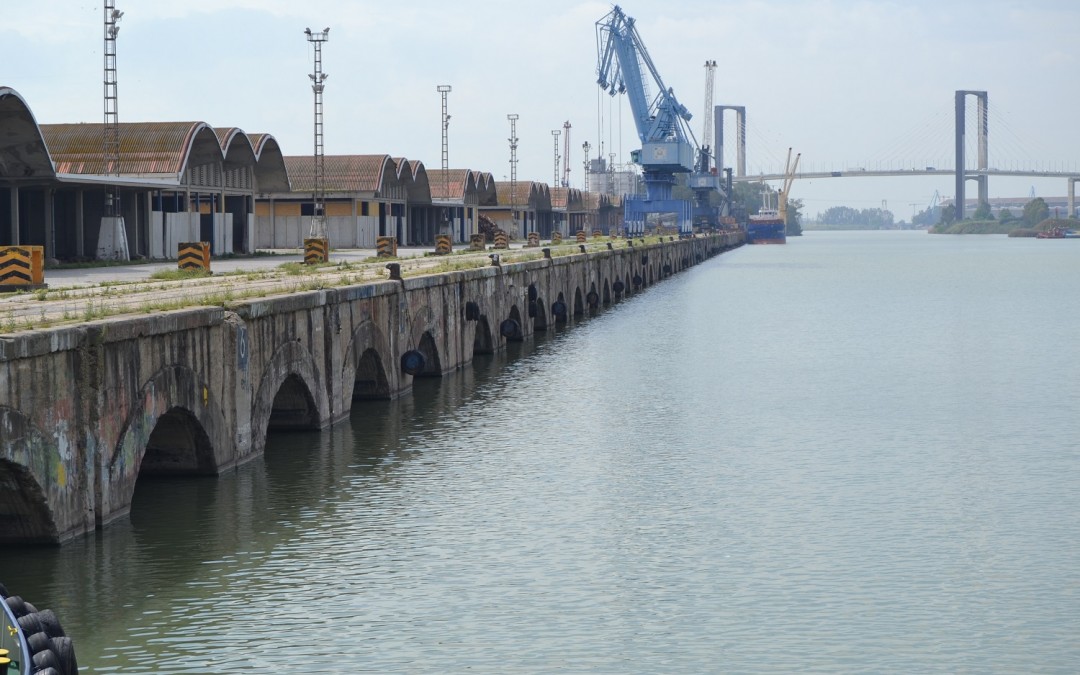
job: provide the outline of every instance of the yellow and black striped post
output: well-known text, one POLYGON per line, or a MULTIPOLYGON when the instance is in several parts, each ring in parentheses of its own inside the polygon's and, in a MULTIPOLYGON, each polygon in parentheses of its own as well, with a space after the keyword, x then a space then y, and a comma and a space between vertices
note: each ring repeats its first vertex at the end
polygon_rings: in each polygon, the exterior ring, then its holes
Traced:
POLYGON ((470 237, 470 245, 469 249, 472 251, 482 251, 486 249, 485 234, 472 234, 470 237))
POLYGON ((381 236, 377 238, 377 257, 382 258, 393 257, 397 257, 397 243, 395 237, 385 236, 381 236))
POLYGON ((436 247, 435 251, 436 255, 449 255, 452 251, 452 239, 450 235, 442 234, 438 234, 436 237, 436 247))
POLYGON ((540 238, 538 232, 530 232, 527 236, 527 240, 526 247, 539 247, 540 243, 540 238))
POLYGON ((304 238, 304 249, 305 247, 304 260, 304 264, 317 264, 329 262, 329 247, 328 238, 322 237, 304 238))
POLYGON ((509 249, 509 242, 507 233, 503 230, 499 229, 494 233, 494 249, 509 249))
POLYGON ((576 235, 576 240, 578 244, 586 243, 587 239, 586 231, 582 230, 579 230, 576 235))
POLYGON ((6 291, 25 290, 44 288, 44 255, 42 246, 1 246, 0 251, 0 290, 6 291))
POLYGON ((603 234, 601 230, 597 229, 593 229, 592 235, 594 239, 598 239, 602 238, 603 234))
POLYGON ((178 244, 178 268, 182 270, 204 270, 207 272, 211 272, 210 257, 210 242, 182 242, 178 244))
POLYGON ((556 245, 560 245, 562 242, 562 235, 560 231, 555 231, 552 235, 552 244, 556 245))

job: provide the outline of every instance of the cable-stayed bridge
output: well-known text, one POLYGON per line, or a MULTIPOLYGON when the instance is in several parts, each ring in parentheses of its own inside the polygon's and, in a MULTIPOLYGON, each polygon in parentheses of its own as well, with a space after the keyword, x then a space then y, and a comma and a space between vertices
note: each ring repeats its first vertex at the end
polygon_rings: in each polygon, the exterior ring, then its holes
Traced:
MULTIPOLYGON (((955 182, 954 204, 964 204, 966 211, 972 211, 980 202, 989 201, 989 177, 1063 178, 1067 183, 1068 213, 1076 214, 1075 187, 1080 177, 1080 162, 1044 161, 1032 156, 1028 147, 1011 128, 1004 111, 992 110, 1003 118, 995 121, 995 127, 1002 130, 993 139, 1002 146, 1002 151, 996 151, 994 163, 990 163, 989 99, 986 91, 958 90, 955 94, 951 135, 938 110, 937 119, 924 122, 882 150, 877 159, 831 166, 804 157, 795 178, 806 179, 952 175, 955 182), (976 181, 978 199, 967 199, 967 181, 976 181), (974 112, 974 141, 969 136, 969 112, 974 112), (953 146, 950 158, 941 154, 940 147, 953 146), (975 99, 974 111, 969 111, 969 99, 975 99), (926 152, 928 142, 937 151, 926 152)), ((735 112, 735 159, 731 168, 733 182, 784 180, 784 174, 777 159, 777 168, 771 171, 763 169, 755 173, 746 171, 746 110, 744 106, 720 105, 714 107, 714 127, 716 131, 716 155, 719 163, 724 157, 724 112, 735 112)))

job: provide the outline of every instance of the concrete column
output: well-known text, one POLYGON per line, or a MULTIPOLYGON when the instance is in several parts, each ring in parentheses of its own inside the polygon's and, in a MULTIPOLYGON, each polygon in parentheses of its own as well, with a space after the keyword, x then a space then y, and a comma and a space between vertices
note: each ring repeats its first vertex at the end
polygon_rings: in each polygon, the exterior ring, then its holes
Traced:
POLYGON ((12 245, 19 246, 19 192, 17 187, 10 187, 11 204, 10 209, 11 221, 10 240, 12 245))
POLYGON ((1067 202, 1068 210, 1068 217, 1071 218, 1075 217, 1076 212, 1075 207, 1075 185, 1078 178, 1076 177, 1069 177, 1067 181, 1068 198, 1067 202))
POLYGON ((81 188, 76 191, 76 215, 75 213, 76 256, 81 257, 85 256, 84 245, 84 192, 81 188))
POLYGON ((358 216, 357 199, 353 198, 350 199, 351 211, 351 215, 354 226, 354 246, 357 248, 361 248, 361 232, 360 221, 358 216))
POLYGON ((45 188, 44 193, 45 245, 45 257, 57 258, 56 247, 55 214, 55 190, 52 188, 45 188))
POLYGON ((147 243, 147 249, 146 254, 148 258, 152 256, 152 247, 150 238, 152 232, 153 210, 153 193, 148 189, 144 194, 145 198, 144 203, 144 207, 146 219, 147 243))

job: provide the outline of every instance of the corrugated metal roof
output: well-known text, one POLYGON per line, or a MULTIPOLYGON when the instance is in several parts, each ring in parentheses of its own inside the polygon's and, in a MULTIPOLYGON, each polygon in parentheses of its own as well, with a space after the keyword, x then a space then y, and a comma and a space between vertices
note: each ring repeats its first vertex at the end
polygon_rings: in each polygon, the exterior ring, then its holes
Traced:
MULTIPOLYGON (((365 192, 374 193, 383 189, 385 179, 391 176, 396 176, 396 167, 389 155, 324 155, 324 189, 329 192, 365 192)), ((310 155, 288 156, 284 158, 293 191, 303 192, 314 190, 314 158, 310 155)))
POLYGON ((254 146, 249 137, 243 130, 237 127, 230 127, 226 128, 213 128, 227 163, 234 165, 253 165, 257 162, 254 146))
POLYGON ((507 181, 495 181, 498 202, 498 206, 516 206, 541 211, 547 211, 551 209, 550 189, 546 183, 531 181, 518 181, 514 186, 514 195, 511 201, 511 183, 507 181))
MULTIPOLYGON (((223 158, 220 143, 214 131, 203 122, 150 122, 146 123, 123 123, 119 125, 120 139, 120 159, 119 174, 157 174, 181 177, 189 164, 198 165, 223 158)), ((53 124, 39 125, 49 147, 58 173, 101 175, 106 173, 103 158, 103 124, 97 123, 53 124)))
POLYGON ((455 201, 463 201, 468 193, 476 190, 476 172, 466 169, 449 169, 445 172, 441 169, 433 169, 427 172, 432 198, 436 200, 455 201))
POLYGON ((18 92, 8 87, 0 87, 0 116, 3 120, 3 134, 0 138, 0 177, 9 178, 52 177, 56 172, 44 137, 28 105, 18 92))

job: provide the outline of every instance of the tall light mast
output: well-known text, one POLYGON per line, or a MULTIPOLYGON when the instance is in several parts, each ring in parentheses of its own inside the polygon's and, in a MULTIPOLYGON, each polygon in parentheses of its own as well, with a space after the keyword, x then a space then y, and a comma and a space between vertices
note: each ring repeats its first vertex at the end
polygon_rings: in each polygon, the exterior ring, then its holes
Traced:
POLYGON ((447 96, 451 89, 451 85, 438 85, 437 90, 441 95, 442 158, 442 162, 441 166, 444 182, 444 198, 449 198, 448 154, 448 126, 450 119, 448 112, 448 103, 447 96))
POLYGON ((511 129, 509 138, 510 150, 510 201, 512 226, 516 233, 517 223, 516 196, 516 182, 517 150, 518 138, 516 135, 516 123, 520 116, 515 113, 507 114, 511 129))
POLYGON ((323 238, 327 237, 325 219, 325 194, 323 108, 323 93, 328 75, 322 72, 322 44, 328 40, 329 26, 320 32, 312 32, 310 28, 305 28, 305 35, 314 48, 314 71, 310 76, 314 98, 314 176, 313 197, 314 207, 309 236, 313 238, 323 238))
MULTIPOLYGON (((704 124, 702 147, 703 154, 701 162, 702 172, 708 172, 710 168, 708 164, 713 142, 713 125, 714 81, 717 64, 715 60, 707 60, 704 65, 706 72, 705 107, 703 116, 704 124)), ((719 157, 717 165, 719 167, 719 157)))
MULTIPOLYGON (((116 40, 119 29, 118 22, 124 14, 115 8, 114 0, 104 0, 104 121, 102 135, 102 172, 106 178, 103 214, 100 223, 97 241, 96 257, 100 259, 129 260, 125 225, 121 209, 118 182, 120 174, 120 139, 118 111, 116 40)), ((81 239, 77 246, 81 249, 81 239)))
MULTIPOLYGON (((119 177, 119 146, 118 95, 116 52, 116 38, 119 30, 118 21, 123 17, 123 12, 115 9, 115 0, 104 0, 104 107, 103 146, 104 174, 110 177, 119 177)), ((105 217, 115 217, 120 213, 119 196, 116 186, 111 184, 106 187, 105 208, 105 217)))
POLYGON ((563 169, 562 186, 569 189, 569 178, 571 170, 570 155, 571 122, 567 121, 563 124, 564 138, 563 169))
POLYGON ((560 185, 559 174, 560 157, 559 152, 559 138, 562 132, 559 128, 551 131, 553 139, 553 186, 557 186, 560 185))
POLYGON ((584 153, 583 172, 584 170, 584 191, 589 192, 589 155, 591 147, 588 141, 585 141, 582 146, 584 153))

